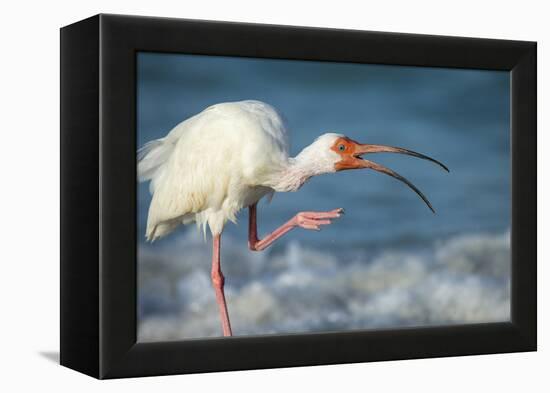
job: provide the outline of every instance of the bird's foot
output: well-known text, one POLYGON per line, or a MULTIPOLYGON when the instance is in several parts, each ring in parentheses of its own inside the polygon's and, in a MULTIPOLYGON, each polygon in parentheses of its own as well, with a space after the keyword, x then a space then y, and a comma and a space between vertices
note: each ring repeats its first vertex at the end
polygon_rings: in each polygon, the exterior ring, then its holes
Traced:
POLYGON ((298 213, 295 217, 295 225, 305 229, 314 230, 320 231, 322 225, 328 225, 332 223, 332 219, 338 218, 345 213, 343 208, 339 208, 326 212, 302 212, 298 213))

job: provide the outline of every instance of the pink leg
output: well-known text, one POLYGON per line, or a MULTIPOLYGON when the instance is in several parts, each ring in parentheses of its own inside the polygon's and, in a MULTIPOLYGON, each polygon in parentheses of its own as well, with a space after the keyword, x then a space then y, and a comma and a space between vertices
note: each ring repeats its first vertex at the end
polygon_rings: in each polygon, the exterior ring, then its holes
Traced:
POLYGON ((258 239, 257 232, 257 204, 249 206, 249 248, 254 251, 262 251, 288 232, 297 227, 312 230, 320 230, 321 225, 326 225, 330 224, 332 219, 340 217, 344 212, 344 210, 340 208, 325 212, 301 212, 297 214, 291 219, 268 235, 261 240, 258 239))
POLYGON ((224 277, 221 270, 220 255, 221 234, 213 236, 213 249, 212 266, 211 277, 213 286, 215 290, 217 304, 218 304, 221 319, 223 334, 225 336, 232 336, 231 327, 226 302, 224 292, 224 277))

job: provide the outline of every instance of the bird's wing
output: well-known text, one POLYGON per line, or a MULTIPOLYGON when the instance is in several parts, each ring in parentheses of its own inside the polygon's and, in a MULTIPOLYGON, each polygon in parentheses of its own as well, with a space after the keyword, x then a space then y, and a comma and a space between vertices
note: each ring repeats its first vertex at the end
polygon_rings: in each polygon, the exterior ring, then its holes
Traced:
POLYGON ((289 134, 284 116, 273 107, 263 102, 254 100, 246 100, 239 103, 251 116, 255 117, 260 126, 261 131, 267 135, 271 141, 275 142, 279 151, 284 152, 288 157, 289 151, 289 134))
POLYGON ((151 179, 151 188, 153 195, 149 211, 147 230, 148 237, 156 237, 157 226, 175 222, 189 221, 190 216, 207 220, 210 213, 223 212, 222 220, 229 219, 240 209, 245 196, 239 195, 246 186, 252 187, 261 183, 260 179, 268 174, 270 170, 288 156, 288 143, 285 129, 281 119, 267 104, 245 101, 247 102, 219 104, 208 108, 199 114, 181 123, 164 138, 150 143, 143 148, 145 153, 140 160, 142 179, 151 179))

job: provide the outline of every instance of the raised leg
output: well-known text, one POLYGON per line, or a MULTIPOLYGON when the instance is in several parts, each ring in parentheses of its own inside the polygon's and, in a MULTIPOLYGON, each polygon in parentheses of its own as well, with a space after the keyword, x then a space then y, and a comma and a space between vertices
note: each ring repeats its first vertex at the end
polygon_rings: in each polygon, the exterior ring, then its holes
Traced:
POLYGON ((216 299, 219 309, 223 333, 224 336, 232 336, 231 327, 224 292, 224 277, 221 268, 220 254, 221 240, 221 234, 213 236, 213 246, 212 267, 211 274, 212 284, 215 290, 216 299))
POLYGON ((296 227, 312 230, 320 230, 321 226, 330 224, 332 219, 340 217, 345 211, 341 208, 326 212, 300 212, 287 222, 262 239, 258 239, 257 232, 257 204, 249 206, 249 248, 254 251, 261 251, 268 247, 281 237, 296 227))

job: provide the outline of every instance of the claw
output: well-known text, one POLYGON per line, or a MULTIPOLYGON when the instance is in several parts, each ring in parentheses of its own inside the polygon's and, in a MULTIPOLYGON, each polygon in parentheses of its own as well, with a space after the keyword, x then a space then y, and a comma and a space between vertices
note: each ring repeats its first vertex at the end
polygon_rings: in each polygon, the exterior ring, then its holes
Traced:
POLYGON ((320 231, 322 225, 330 225, 333 219, 339 218, 343 212, 343 209, 339 208, 331 211, 325 212, 301 212, 296 215, 296 225, 301 227, 305 229, 315 230, 320 231))

